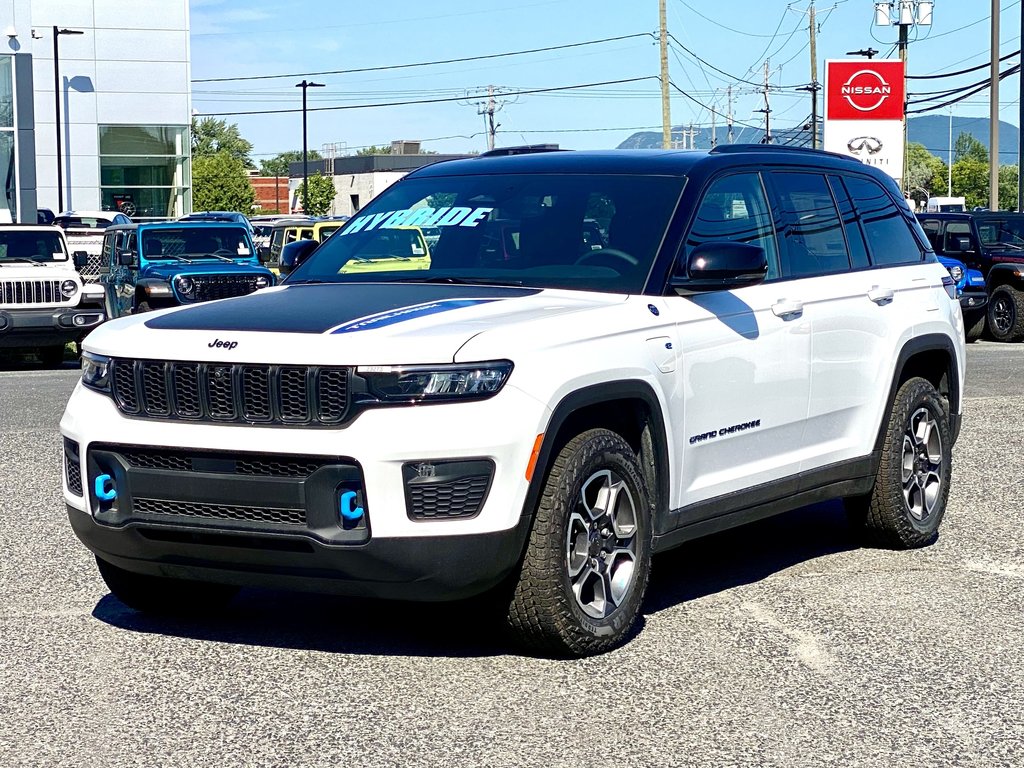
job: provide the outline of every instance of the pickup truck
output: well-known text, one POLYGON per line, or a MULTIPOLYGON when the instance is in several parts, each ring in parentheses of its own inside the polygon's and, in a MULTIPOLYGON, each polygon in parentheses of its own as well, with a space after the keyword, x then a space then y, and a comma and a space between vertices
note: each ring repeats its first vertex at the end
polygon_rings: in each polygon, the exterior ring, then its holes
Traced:
POLYGON ((918 218, 937 255, 960 260, 970 269, 979 270, 984 277, 988 295, 986 323, 989 335, 996 340, 1006 342, 1018 342, 1024 340, 1024 214, 1009 212, 974 212, 970 213, 933 213, 919 214, 918 218))

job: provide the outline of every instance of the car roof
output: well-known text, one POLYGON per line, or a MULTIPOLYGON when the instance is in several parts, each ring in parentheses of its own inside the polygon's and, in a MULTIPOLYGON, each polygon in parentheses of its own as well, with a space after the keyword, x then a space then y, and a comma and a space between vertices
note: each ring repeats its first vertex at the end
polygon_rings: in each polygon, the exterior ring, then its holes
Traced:
POLYGON ((881 172, 863 164, 857 159, 835 153, 775 145, 735 145, 721 145, 709 151, 683 150, 657 150, 547 151, 521 154, 501 155, 442 161, 410 172, 405 178, 417 178, 459 175, 571 173, 685 176, 696 170, 710 171, 731 166, 766 165, 791 165, 823 167, 850 170, 852 163, 872 176, 879 176, 881 172))
POLYGON ((113 225, 107 228, 105 232, 133 230, 144 228, 148 230, 161 229, 173 229, 190 228, 188 229, 235 227, 248 231, 243 223, 235 221, 185 220, 175 221, 147 222, 137 222, 130 224, 113 225))

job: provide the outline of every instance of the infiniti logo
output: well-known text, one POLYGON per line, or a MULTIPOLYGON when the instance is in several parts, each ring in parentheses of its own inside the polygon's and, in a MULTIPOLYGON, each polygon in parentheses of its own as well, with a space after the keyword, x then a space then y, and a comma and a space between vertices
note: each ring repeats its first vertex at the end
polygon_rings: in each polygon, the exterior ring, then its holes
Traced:
POLYGON ((870 136, 864 136, 851 139, 846 143, 849 151, 857 155, 867 154, 874 155, 882 150, 883 144, 880 139, 870 136))

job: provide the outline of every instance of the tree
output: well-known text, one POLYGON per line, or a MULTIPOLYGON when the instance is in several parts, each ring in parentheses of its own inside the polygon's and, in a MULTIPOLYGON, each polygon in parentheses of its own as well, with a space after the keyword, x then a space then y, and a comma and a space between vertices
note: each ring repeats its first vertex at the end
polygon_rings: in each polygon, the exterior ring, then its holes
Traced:
POLYGON ((987 207, 989 199, 989 171, 987 159, 983 161, 975 158, 964 158, 954 162, 952 169, 953 195, 965 197, 968 209, 980 206, 987 207))
POLYGON ((915 198, 921 198, 920 202, 940 191, 945 192, 947 185, 947 167, 944 162, 929 152, 923 144, 912 142, 907 145, 907 187, 915 198))
POLYGON ((202 155, 193 158, 192 167, 193 210, 220 210, 241 212, 247 215, 251 213, 255 198, 255 192, 250 182, 248 172, 242 161, 226 150, 210 155, 202 155))
POLYGON ((386 146, 381 146, 379 147, 374 145, 360 149, 357 153, 358 156, 376 155, 388 155, 392 154, 392 149, 390 145, 386 146))
MULTIPOLYGON (((333 201, 336 195, 336 190, 332 178, 326 177, 319 172, 308 178, 308 194, 304 213, 313 216, 319 216, 326 215, 331 209, 333 201)), ((299 200, 303 200, 303 184, 299 184, 299 200)))
POLYGON ((1017 202, 1018 194, 1018 165, 1001 165, 999 169, 998 181, 1000 208, 1003 210, 1009 210, 1013 211, 1018 210, 1017 202))
MULTIPOLYGON (((289 176, 289 166, 291 162, 301 162, 302 158, 302 154, 301 150, 293 150, 280 153, 273 158, 260 161, 260 174, 264 176, 289 176)), ((321 154, 317 150, 307 150, 307 161, 322 160, 321 154)))
POLYGON ((237 124, 229 124, 224 120, 219 120, 209 117, 199 119, 193 118, 191 128, 192 158, 212 156, 224 150, 234 158, 240 160, 247 169, 255 166, 250 157, 253 147, 250 142, 241 137, 237 124))
POLYGON ((954 166, 959 160, 967 159, 979 161, 987 164, 989 160, 988 150, 982 142, 969 133, 961 132, 958 136, 954 145, 954 166))

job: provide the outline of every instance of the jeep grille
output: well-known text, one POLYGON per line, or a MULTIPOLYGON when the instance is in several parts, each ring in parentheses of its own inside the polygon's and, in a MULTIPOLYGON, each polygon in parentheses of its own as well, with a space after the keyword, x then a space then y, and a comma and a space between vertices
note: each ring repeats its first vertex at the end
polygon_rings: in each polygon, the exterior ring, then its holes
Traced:
POLYGON ((247 295, 257 290, 256 281, 259 275, 255 274, 223 275, 187 275, 194 281, 195 287, 194 297, 190 297, 192 301, 201 302, 247 295))
POLYGON ((23 279, 25 280, 6 280, 0 281, 0 304, 11 305, 66 304, 77 298, 77 292, 70 297, 63 296, 60 290, 61 280, 23 279))
POLYGON ((116 359, 112 361, 112 393, 118 409, 124 414, 137 417, 222 423, 329 426, 342 423, 349 411, 349 368, 180 362, 116 359))

